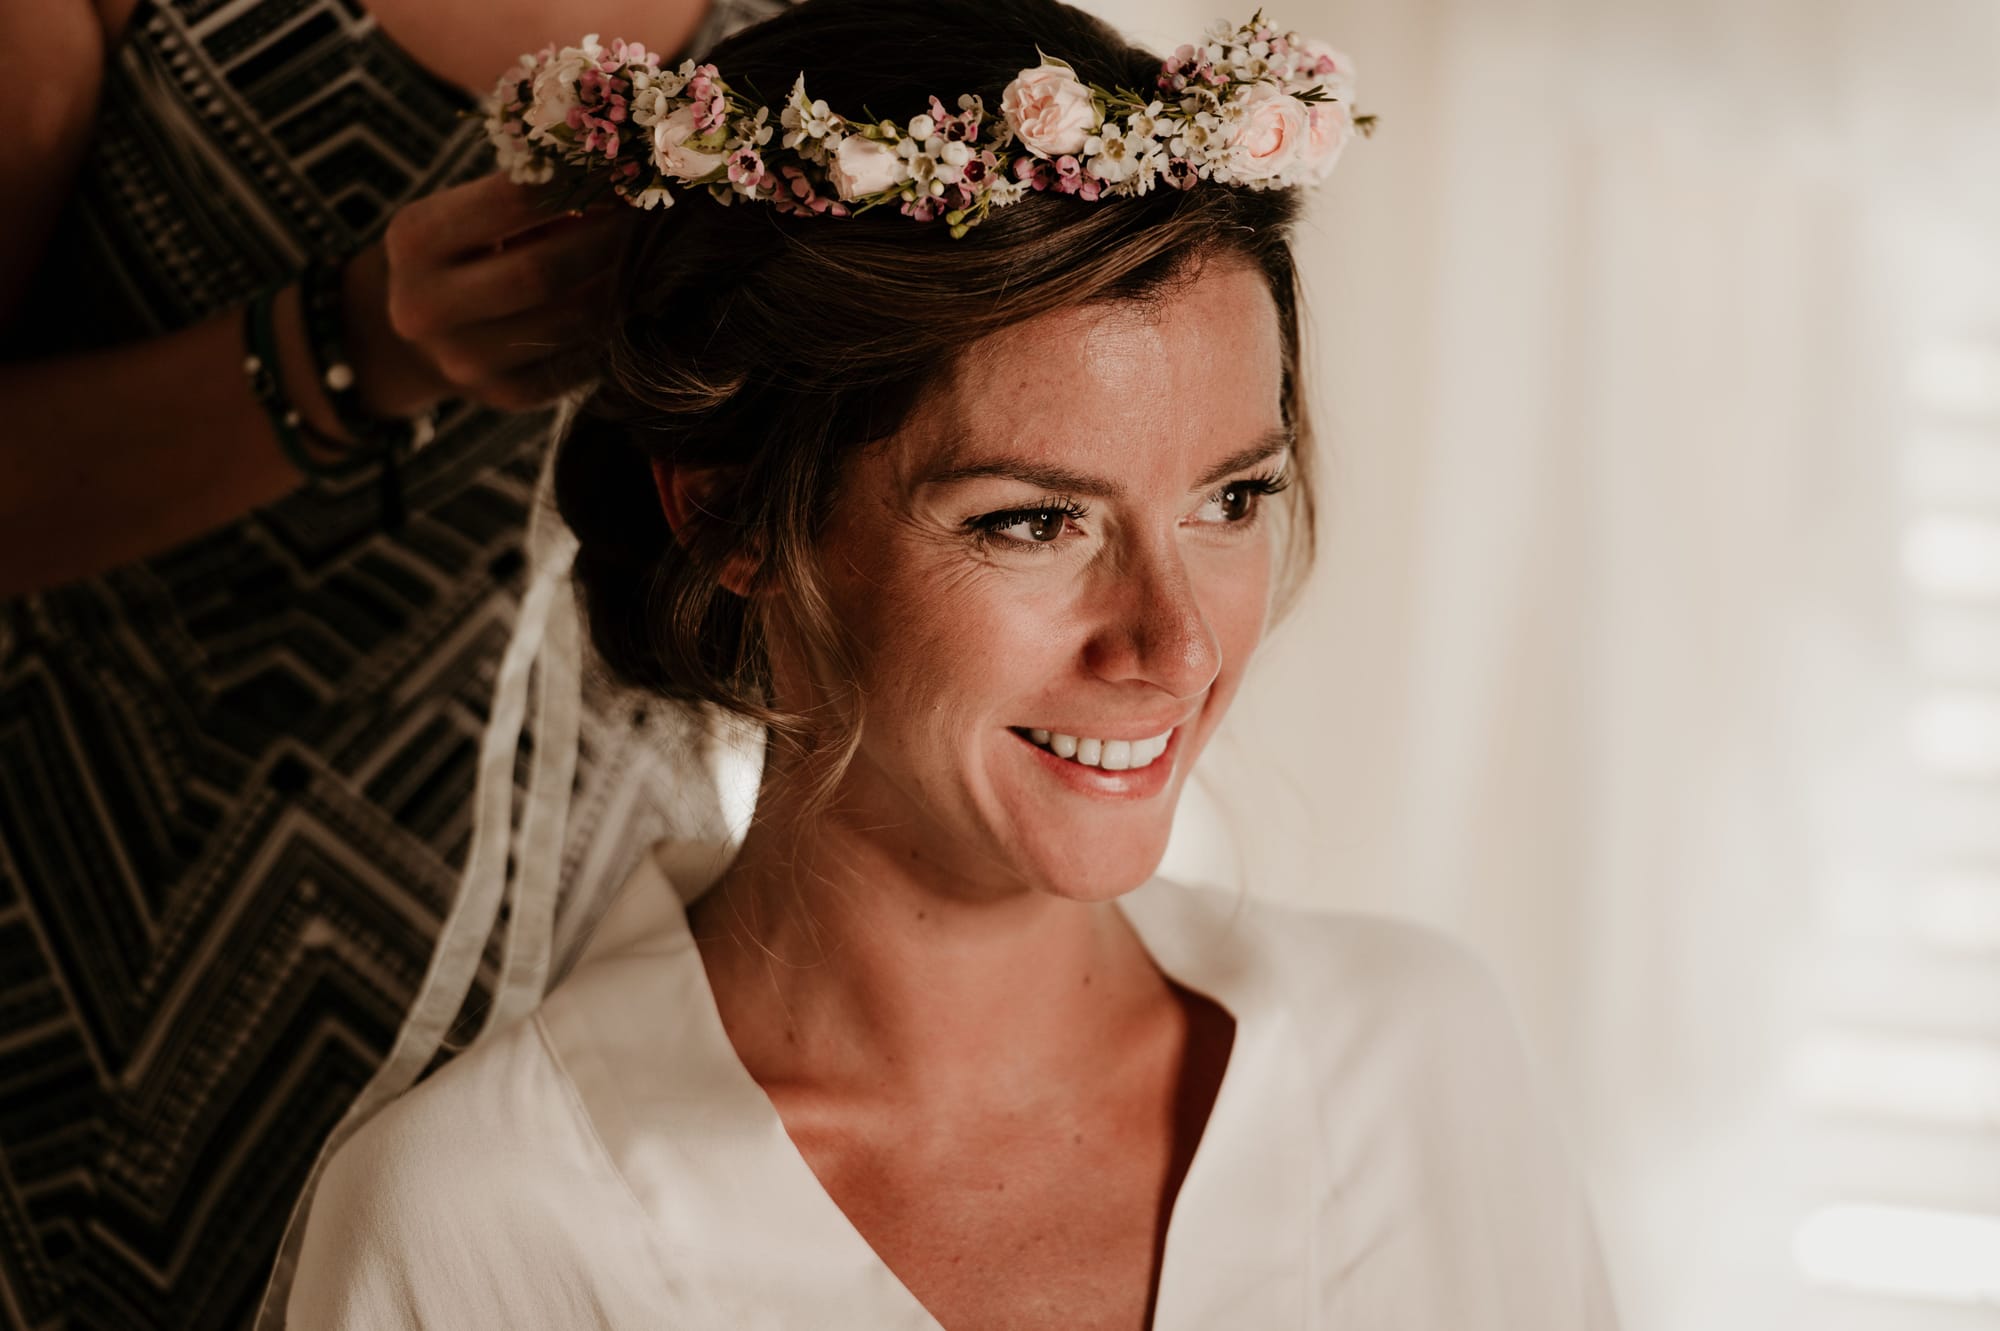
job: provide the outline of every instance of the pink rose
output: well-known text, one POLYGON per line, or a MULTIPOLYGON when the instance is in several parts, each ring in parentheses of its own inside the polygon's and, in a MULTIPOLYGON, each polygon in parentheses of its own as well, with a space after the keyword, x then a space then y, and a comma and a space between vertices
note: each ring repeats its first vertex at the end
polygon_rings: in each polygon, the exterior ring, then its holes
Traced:
POLYGON ((554 141, 549 132, 554 126, 568 124, 571 110, 580 104, 579 85, 585 71, 594 69, 605 53, 594 34, 589 34, 580 46, 564 48, 540 63, 532 78, 532 101, 522 116, 531 141, 554 141))
POLYGON ((688 146, 686 141, 696 133, 693 107, 683 106, 657 122, 653 130, 655 163, 662 174, 685 182, 697 179, 708 174, 724 162, 724 154, 688 146))
POLYGON ((1081 151, 1098 119, 1087 87, 1065 66, 1045 61, 1040 67, 1023 70, 1004 88, 1001 105, 1007 123, 1029 153, 1041 158, 1081 151))
POLYGON ((900 182, 903 172, 903 162, 897 151, 885 143, 851 133, 840 141, 828 170, 829 181, 843 200, 851 201, 892 188, 900 182))
POLYGON ((1300 153, 1301 174, 1310 183, 1316 183, 1330 174, 1354 132, 1352 115, 1346 102, 1312 103, 1309 108, 1309 128, 1300 153))
POLYGON ((1303 152, 1310 130, 1308 105, 1268 83, 1256 83, 1243 88, 1236 99, 1245 114, 1228 144, 1237 150, 1235 174, 1245 180, 1265 179, 1283 174, 1303 152))
POLYGON ((1295 81, 1301 92, 1316 86, 1323 88, 1327 94, 1351 105, 1353 100, 1355 66, 1350 57, 1320 39, 1306 38, 1297 47, 1299 56, 1295 81))

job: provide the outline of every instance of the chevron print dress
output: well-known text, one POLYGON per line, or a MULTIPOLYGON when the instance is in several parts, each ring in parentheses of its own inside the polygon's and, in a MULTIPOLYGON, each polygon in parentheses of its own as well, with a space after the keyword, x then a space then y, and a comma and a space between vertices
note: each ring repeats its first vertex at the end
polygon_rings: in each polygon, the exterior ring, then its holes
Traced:
MULTIPOLYGON (((459 407, 409 466, 409 522, 385 534, 372 483, 338 494, 303 491, 158 557, 0 604, 0 1325, 25 1328, 234 1328, 250 1324, 290 1209, 322 1141, 387 1051, 424 969, 467 851, 475 754, 523 582, 523 527, 551 416, 459 407)), ((490 170, 490 153, 464 99, 383 36, 354 0, 143 0, 108 67, 94 140, 20 320, 43 355, 186 327, 303 268, 307 255, 370 241, 402 202, 490 170)), ((646 763, 689 761, 688 725, 590 683, 562 877, 568 897, 622 880, 648 840, 715 817, 713 793, 661 795, 646 763)), ((784 0, 717 0, 690 52, 781 8, 784 0)), ((461 1021, 486 1004, 499 956, 493 945, 461 1021)))

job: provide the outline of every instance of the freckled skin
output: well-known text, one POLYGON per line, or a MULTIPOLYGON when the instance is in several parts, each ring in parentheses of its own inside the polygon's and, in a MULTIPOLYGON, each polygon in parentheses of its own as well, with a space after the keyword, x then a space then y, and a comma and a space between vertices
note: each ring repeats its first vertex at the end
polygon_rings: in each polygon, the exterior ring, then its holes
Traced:
POLYGON ((950 398, 934 399, 897 438, 854 459, 823 543, 833 602, 860 645, 868 721, 840 802, 855 824, 868 826, 964 892, 1001 895, 1024 889, 1091 901, 1118 895, 1148 878, 1163 855, 1181 785, 1233 696, 1266 623, 1272 571, 1272 502, 1246 532, 1186 522, 1204 496, 1189 491, 1199 477, 1266 428, 1280 425, 1281 352, 1275 307, 1259 274, 1235 265, 1206 273, 1191 292, 1157 310, 1130 304, 1068 311, 994 335, 963 365, 950 398), (991 549, 969 540, 963 524, 971 515, 1043 502, 1047 493, 1010 478, 984 478, 949 487, 914 488, 952 429, 954 411, 978 430, 981 448, 1117 479, 1130 491, 1124 500, 1088 499, 1088 513, 1051 548, 991 549), (1088 728, 1162 716, 1185 721, 1169 789, 1153 800, 1122 802, 1077 798, 1035 771, 1009 727, 1088 728))

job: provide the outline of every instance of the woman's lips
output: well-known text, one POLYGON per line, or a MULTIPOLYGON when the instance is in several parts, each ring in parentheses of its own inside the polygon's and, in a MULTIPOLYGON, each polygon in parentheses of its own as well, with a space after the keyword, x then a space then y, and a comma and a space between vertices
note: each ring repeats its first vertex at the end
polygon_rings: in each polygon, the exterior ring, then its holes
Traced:
POLYGON ((1161 793, 1171 780, 1183 727, 1177 726, 1167 733, 1164 749, 1145 767, 1110 770, 1062 757, 1037 743, 1024 731, 1010 731, 1020 742, 1028 757, 1043 771, 1075 792, 1103 797, 1141 799, 1161 793))
MULTIPOLYGON (((1075 760, 1083 765, 1108 771, 1137 770, 1145 767, 1163 754, 1173 728, 1172 723, 1160 723, 1131 738, 1083 736, 1040 729, 1028 729, 1024 734, 1034 743, 1053 752, 1060 758, 1075 760)), ((1022 728, 1015 728, 1015 734, 1024 733, 1022 728)))

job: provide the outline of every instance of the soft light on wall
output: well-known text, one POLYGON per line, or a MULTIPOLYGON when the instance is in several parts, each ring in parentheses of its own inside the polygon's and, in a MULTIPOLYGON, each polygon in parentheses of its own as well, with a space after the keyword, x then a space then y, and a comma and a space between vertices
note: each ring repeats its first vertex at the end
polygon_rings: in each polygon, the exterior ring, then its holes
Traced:
MULTIPOLYGON (((1349 50, 1381 133, 1351 146, 1301 236, 1323 459, 1324 546, 1313 589, 1254 670, 1172 848, 1175 869, 1291 900, 1412 915, 1468 938, 1500 971, 1589 1174, 1627 1323, 1634 1331, 1931 1331, 1996 1325, 2000 1167, 2000 84, 2000 8, 1985 0, 1358 0, 1302 1, 1266 12, 1349 50)), ((1169 47, 1221 13, 1200 5, 1093 5, 1139 39, 1169 47)))

